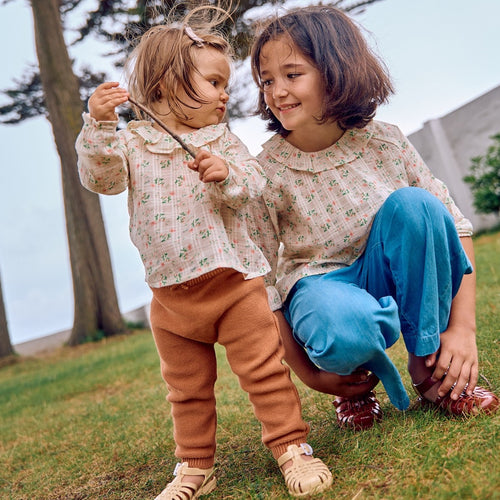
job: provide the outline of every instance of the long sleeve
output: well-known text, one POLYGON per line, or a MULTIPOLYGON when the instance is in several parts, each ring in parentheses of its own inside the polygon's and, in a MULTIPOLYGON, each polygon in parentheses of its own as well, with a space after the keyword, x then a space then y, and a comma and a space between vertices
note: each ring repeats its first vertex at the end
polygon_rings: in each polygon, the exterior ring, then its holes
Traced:
POLYGON ((441 200, 453 217, 457 231, 460 236, 471 236, 473 231, 472 224, 462 213, 452 198, 445 183, 438 179, 434 175, 425 163, 416 149, 401 132, 397 129, 401 136, 401 149, 403 153, 406 170, 408 177, 409 185, 421 187, 425 189, 441 200))
POLYGON ((232 268, 244 274, 247 279, 265 275, 269 270, 269 266, 261 251, 247 233, 245 216, 247 203, 259 196, 265 185, 265 179, 260 166, 237 137, 229 132, 225 124, 204 127, 183 135, 183 139, 195 149, 202 148, 227 161, 230 174, 222 183, 202 183, 197 172, 188 169, 186 162, 191 158, 170 135, 158 130, 148 121, 131 121, 124 130, 116 131, 116 122, 97 122, 85 114, 83 128, 78 138, 76 146, 79 157, 78 166, 82 184, 91 191, 107 195, 128 191, 129 226, 131 239, 139 252, 145 268, 146 280, 151 287, 167 286, 184 282, 220 268, 232 268))
POLYGON ((271 265, 276 270, 275 285, 284 301, 296 281, 306 276, 323 274, 352 264, 364 251, 373 218, 389 195, 396 190, 410 186, 420 187, 427 190, 443 202, 454 218, 459 236, 470 236, 472 227, 453 201, 444 183, 435 178, 415 149, 396 126, 374 121, 362 129, 347 130, 339 141, 323 151, 315 152, 302 152, 278 135, 274 136, 263 145, 263 151, 257 156, 268 178, 264 198, 280 245, 279 266, 271 265))
POLYGON ((76 148, 78 156, 78 170, 82 185, 93 192, 109 195, 121 193, 127 189, 129 182, 128 164, 126 154, 126 145, 116 130, 117 122, 98 122, 88 114, 83 113, 84 124, 76 142, 76 148))
POLYGON ((223 181, 215 185, 219 190, 221 198, 227 205, 234 209, 239 209, 245 205, 251 200, 255 200, 261 196, 266 184, 266 179, 263 170, 258 162, 248 151, 245 145, 231 132, 227 131, 223 139, 225 148, 223 150, 213 151, 213 154, 219 155, 227 164, 229 169, 229 176, 223 181))

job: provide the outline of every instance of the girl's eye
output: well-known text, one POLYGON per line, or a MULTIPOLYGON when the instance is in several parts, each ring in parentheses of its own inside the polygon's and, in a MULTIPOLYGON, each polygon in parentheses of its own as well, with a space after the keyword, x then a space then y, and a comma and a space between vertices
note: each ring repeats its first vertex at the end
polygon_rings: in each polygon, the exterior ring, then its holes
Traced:
POLYGON ((300 74, 298 73, 290 73, 286 76, 290 79, 294 79, 300 76, 300 74))
POLYGON ((261 81, 261 86, 264 88, 269 87, 272 83, 272 81, 270 80, 263 80, 265 81, 261 81))
POLYGON ((211 80, 210 83, 212 85, 215 87, 217 86, 218 82, 215 80, 211 80))

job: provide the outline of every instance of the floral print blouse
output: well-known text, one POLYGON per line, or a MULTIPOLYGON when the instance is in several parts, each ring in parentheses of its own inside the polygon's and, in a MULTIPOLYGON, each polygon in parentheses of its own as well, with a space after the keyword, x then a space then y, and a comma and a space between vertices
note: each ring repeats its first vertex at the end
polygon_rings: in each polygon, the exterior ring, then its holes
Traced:
POLYGON ((128 190, 129 229, 132 241, 138 249, 145 268, 146 282, 153 288, 182 283, 218 268, 232 268, 244 274, 247 279, 264 275, 269 271, 269 265, 259 248, 250 238, 247 231, 245 208, 249 201, 260 196, 266 182, 261 168, 242 143, 223 123, 202 128, 182 136, 184 140, 195 148, 203 148, 225 160, 229 168, 229 175, 223 182, 206 184, 199 181, 198 173, 189 169, 185 162, 192 159, 171 136, 156 129, 148 121, 131 121, 125 130, 116 130, 117 122, 97 122, 87 113, 83 113, 84 124, 76 142, 79 174, 83 186, 96 193, 111 195, 128 190))
POLYGON ((432 174, 415 149, 396 126, 372 120, 365 128, 348 130, 334 146, 318 152, 301 152, 277 134, 264 144, 258 158, 268 178, 268 186, 264 193, 265 207, 256 202, 254 228, 273 270, 266 279, 273 309, 280 308, 280 300, 284 300, 296 281, 306 276, 325 273, 352 264, 364 250, 374 216, 390 193, 400 188, 414 186, 425 188, 444 203, 454 218, 459 236, 472 235, 472 225, 463 215, 452 200, 446 186, 432 174))

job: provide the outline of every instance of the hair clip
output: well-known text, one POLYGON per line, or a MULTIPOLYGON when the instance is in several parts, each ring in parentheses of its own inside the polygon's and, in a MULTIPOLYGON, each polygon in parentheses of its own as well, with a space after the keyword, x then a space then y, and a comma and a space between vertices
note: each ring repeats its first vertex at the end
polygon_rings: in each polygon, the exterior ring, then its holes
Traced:
POLYGON ((204 40, 195 34, 192 28, 188 26, 184 26, 184 31, 189 38, 195 42, 198 47, 203 47, 204 45, 204 40))

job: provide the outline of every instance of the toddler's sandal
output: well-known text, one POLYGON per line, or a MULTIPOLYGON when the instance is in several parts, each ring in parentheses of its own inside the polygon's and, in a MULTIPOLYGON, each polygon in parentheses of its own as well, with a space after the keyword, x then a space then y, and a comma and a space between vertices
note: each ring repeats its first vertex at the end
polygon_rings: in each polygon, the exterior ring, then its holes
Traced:
POLYGON ((476 415, 482 412, 490 414, 495 412, 498 408, 499 404, 499 398, 493 393, 479 386, 476 387, 470 397, 464 390, 457 400, 454 400, 450 397, 451 389, 445 396, 439 397, 434 401, 427 400, 424 395, 434 385, 439 382, 429 377, 417 384, 413 384, 414 390, 419 396, 418 402, 423 406, 438 408, 445 413, 449 415, 460 416, 471 416, 476 415))
POLYGON ((331 472, 327 467, 320 459, 316 458, 306 461, 302 459, 301 455, 312 455, 313 450, 307 443, 303 443, 299 446, 295 445, 289 445, 286 452, 278 458, 278 464, 280 468, 287 462, 291 460, 292 464, 285 470, 281 469, 290 494, 295 497, 302 497, 322 492, 331 486, 333 480, 331 472))
POLYGON ((175 479, 157 496, 155 500, 190 500, 198 498, 202 495, 205 495, 213 491, 216 485, 216 479, 213 475, 214 468, 206 469, 190 468, 187 462, 178 463, 174 471, 175 479), (198 476, 200 475, 204 476, 204 481, 200 486, 190 482, 182 482, 185 476, 198 476))

